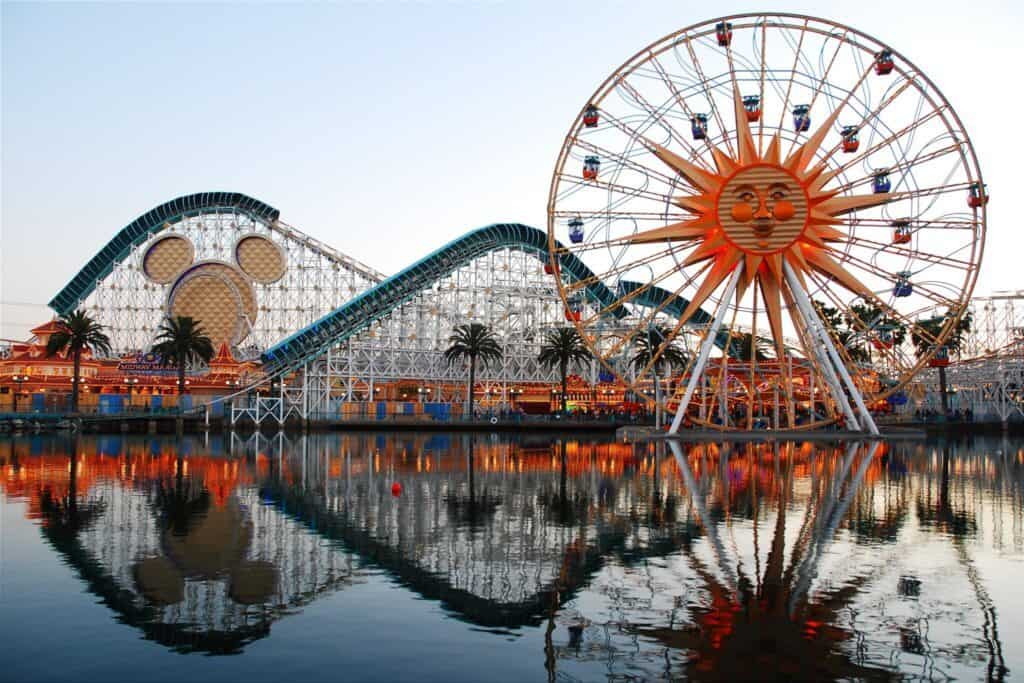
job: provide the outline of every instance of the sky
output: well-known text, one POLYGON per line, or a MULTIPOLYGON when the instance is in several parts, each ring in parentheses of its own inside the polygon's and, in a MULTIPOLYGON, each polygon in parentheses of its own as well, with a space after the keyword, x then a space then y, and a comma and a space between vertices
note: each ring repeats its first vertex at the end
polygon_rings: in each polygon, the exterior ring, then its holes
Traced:
POLYGON ((1014 2, 915 0, 847 3, 633 2, 506 2, 134 3, 2 3, 0 13, 0 338, 25 339, 29 328, 52 315, 45 304, 119 229, 150 209, 179 195, 212 190, 242 191, 279 209, 283 221, 386 273, 394 272, 471 229, 494 222, 515 221, 545 228, 548 186, 562 141, 579 110, 596 87, 634 52, 670 32, 723 14, 773 10, 811 14, 846 23, 896 47, 930 76, 954 107, 973 141, 990 194, 988 237, 976 294, 1024 288, 1019 266, 1024 249, 1020 226, 1009 214, 1021 149, 1016 118, 1024 108, 1017 75, 1024 64, 1024 44, 1019 35, 1024 9, 1014 2))

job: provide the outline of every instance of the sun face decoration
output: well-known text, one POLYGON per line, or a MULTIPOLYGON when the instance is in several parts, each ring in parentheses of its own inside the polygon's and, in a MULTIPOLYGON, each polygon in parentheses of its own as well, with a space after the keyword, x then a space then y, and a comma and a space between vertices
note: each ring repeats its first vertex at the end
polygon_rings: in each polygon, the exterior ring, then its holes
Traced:
POLYGON ((792 298, 785 275, 785 263, 802 283, 806 273, 816 272, 872 302, 877 297, 829 254, 834 244, 843 242, 847 235, 833 227, 842 223, 837 217, 855 210, 885 204, 896 197, 891 193, 839 196, 839 190, 824 188, 835 176, 824 161, 814 164, 816 154, 843 107, 837 107, 821 127, 783 160, 780 137, 773 136, 761 154, 753 138, 741 97, 734 88, 737 153, 734 158, 715 146, 711 148, 716 171, 701 167, 648 140, 643 143, 663 162, 685 180, 695 193, 673 198, 673 203, 695 215, 692 219, 631 235, 630 243, 674 242, 691 243, 696 247, 685 257, 682 266, 706 263, 706 275, 681 317, 685 320, 694 314, 716 288, 739 268, 743 271, 738 283, 737 298, 756 280, 781 358, 782 354, 782 299, 790 306, 792 298))

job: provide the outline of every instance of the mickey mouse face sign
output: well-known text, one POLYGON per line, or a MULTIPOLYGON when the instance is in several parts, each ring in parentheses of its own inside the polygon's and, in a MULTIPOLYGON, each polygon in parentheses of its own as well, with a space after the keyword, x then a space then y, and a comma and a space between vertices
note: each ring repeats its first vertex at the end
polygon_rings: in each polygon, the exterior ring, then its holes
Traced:
POLYGON ((216 347, 225 344, 236 346, 247 337, 257 316, 258 308, 253 283, 270 284, 280 280, 286 272, 286 260, 280 247, 265 236, 254 234, 243 235, 233 246, 234 263, 215 260, 195 261, 195 247, 186 237, 171 234, 160 237, 147 246, 142 259, 142 273, 155 284, 169 285, 165 307, 168 316, 185 316, 195 318, 216 347))

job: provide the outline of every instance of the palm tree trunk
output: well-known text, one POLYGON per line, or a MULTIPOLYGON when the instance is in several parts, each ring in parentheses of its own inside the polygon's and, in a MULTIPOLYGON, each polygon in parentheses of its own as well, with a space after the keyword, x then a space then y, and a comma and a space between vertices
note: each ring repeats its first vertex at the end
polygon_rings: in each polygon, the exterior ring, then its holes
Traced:
POLYGON ((178 383, 179 405, 180 408, 180 397, 184 394, 185 380, 185 364, 183 360, 179 358, 177 367, 178 373, 178 383))
POLYGON ((660 429, 662 425, 662 411, 661 390, 660 377, 658 371, 657 364, 655 364, 653 374, 655 385, 656 418, 656 429, 660 429))
POLYGON ((468 410, 467 415, 471 420, 474 415, 474 399, 475 377, 475 369, 476 357, 471 355, 470 360, 470 369, 468 385, 468 410))
POLYGON ((561 380, 561 411, 564 415, 567 411, 567 361, 563 358, 560 364, 561 380))
POLYGON ((73 351, 73 382, 71 400, 70 412, 76 413, 78 409, 79 396, 80 376, 81 348, 75 348, 73 351))
POLYGON ((941 400, 943 412, 943 416, 949 414, 949 405, 947 387, 947 382, 946 369, 943 365, 938 368, 941 400))

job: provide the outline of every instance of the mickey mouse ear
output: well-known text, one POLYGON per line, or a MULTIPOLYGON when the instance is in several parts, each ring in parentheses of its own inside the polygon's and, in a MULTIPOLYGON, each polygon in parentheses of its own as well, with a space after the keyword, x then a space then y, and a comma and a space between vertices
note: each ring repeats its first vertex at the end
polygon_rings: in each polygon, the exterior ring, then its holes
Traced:
POLYGON ((195 254, 194 246, 187 238, 174 234, 161 237, 151 243, 144 253, 142 261, 142 271, 148 279, 158 284, 168 284, 193 262, 195 254))
POLYGON ((286 260, 282 249, 275 243, 267 237, 256 234, 250 234, 241 237, 236 243, 234 252, 236 261, 243 272, 255 281, 264 284, 270 284, 279 280, 283 277, 286 271, 286 260))

